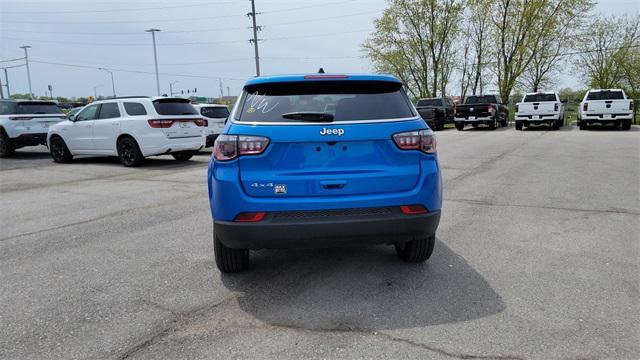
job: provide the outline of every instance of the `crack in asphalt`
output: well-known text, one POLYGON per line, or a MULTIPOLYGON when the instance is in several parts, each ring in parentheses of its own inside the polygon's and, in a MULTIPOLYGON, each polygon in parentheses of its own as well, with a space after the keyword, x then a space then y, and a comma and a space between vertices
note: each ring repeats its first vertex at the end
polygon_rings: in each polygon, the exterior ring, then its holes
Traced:
MULTIPOLYGON (((11 240, 22 237, 40 234, 66 228, 89 223, 113 217, 121 216, 133 212, 146 209, 150 209, 163 206, 174 205, 178 200, 176 199, 171 201, 153 204, 112 212, 93 218, 76 222, 61 225, 53 227, 20 234, 14 235, 8 237, 0 238, 0 242, 11 240)), ((198 194, 179 199, 181 201, 193 199, 202 195, 198 194)))
POLYGON ((553 206, 539 205, 508 204, 501 204, 485 200, 463 199, 444 198, 443 200, 446 201, 462 203, 476 205, 496 207, 510 207, 536 209, 559 210, 573 212, 577 212, 597 214, 607 213, 616 214, 621 214, 636 215, 640 216, 640 212, 622 208, 600 209, 589 209, 573 208, 553 206))

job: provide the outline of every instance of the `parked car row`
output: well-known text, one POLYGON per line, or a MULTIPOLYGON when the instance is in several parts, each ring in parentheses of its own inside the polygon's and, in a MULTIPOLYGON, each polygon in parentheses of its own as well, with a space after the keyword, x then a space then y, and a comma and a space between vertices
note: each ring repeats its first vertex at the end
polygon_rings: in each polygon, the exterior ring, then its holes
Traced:
MULTIPOLYGON (((457 129, 461 131, 468 125, 475 127, 486 125, 491 129, 495 129, 500 126, 508 127, 508 102, 503 102, 498 95, 473 95, 465 97, 463 104, 455 104, 450 97, 427 98, 417 100, 416 108, 423 119, 433 130, 442 130, 445 124, 454 124, 457 129)), ((587 129, 591 124, 612 125, 629 131, 634 115, 634 104, 621 89, 594 89, 588 91, 580 104, 578 116, 578 124, 581 130, 587 129)), ((524 94, 522 101, 515 104, 515 130, 521 130, 529 126, 547 125, 556 130, 563 126, 565 122, 565 108, 566 100, 561 100, 558 92, 537 92, 524 94)))
POLYGON ((10 156, 16 149, 26 146, 47 145, 54 161, 63 163, 71 161, 75 155, 117 156, 125 166, 139 166, 147 156, 170 154, 178 161, 185 161, 189 159, 202 148, 212 146, 217 136, 221 133, 229 113, 228 108, 224 105, 205 104, 193 105, 187 99, 164 97, 124 97, 93 102, 83 107, 73 108, 65 115, 54 101, 26 100, 0 100, 0 157, 10 156))

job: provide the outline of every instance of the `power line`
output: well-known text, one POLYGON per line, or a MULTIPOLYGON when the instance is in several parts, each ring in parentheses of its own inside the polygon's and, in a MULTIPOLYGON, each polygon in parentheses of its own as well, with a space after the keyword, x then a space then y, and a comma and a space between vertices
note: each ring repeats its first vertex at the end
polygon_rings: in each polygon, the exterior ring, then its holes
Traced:
MULTIPOLYGON (((74 64, 56 62, 42 61, 38 61, 32 60, 31 62, 43 64, 62 66, 75 68, 96 69, 98 70, 102 68, 110 70, 116 72, 133 73, 151 75, 155 75, 155 72, 145 71, 126 69, 114 68, 102 66, 94 66, 74 64)), ((194 78, 221 79, 239 81, 244 81, 247 79, 234 78, 217 76, 203 75, 184 74, 168 73, 159 73, 160 75, 171 76, 194 78)))
POLYGON ((22 57, 19 57, 21 58, 17 58, 5 60, 0 60, 0 64, 2 62, 12 62, 20 60, 24 60, 26 58, 22 57))
POLYGON ((69 14, 92 13, 108 13, 112 12, 135 11, 145 11, 160 10, 180 8, 194 7, 215 5, 224 4, 228 4, 235 3, 232 1, 225 1, 223 2, 208 2, 170 6, 155 7, 133 8, 108 9, 96 10, 72 10, 50 11, 3 11, 3 13, 8 14, 49 14, 47 15, 56 14, 69 14))

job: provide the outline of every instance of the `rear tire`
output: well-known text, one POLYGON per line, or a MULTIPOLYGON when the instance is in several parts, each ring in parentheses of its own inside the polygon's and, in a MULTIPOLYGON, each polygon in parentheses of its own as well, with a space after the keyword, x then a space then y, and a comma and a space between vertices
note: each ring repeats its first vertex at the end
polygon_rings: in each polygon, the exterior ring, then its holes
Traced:
POLYGON ((553 122, 552 129, 555 130, 559 130, 562 125, 562 121, 560 120, 553 122))
POLYGON ((68 163, 72 161, 73 157, 69 150, 64 141, 61 137, 57 136, 53 136, 50 140, 49 147, 50 153, 54 162, 61 163, 68 163))
POLYGON ((621 130, 630 130, 631 126, 631 120, 624 120, 621 125, 621 130))
POLYGON ((586 123, 581 121, 579 127, 580 130, 587 130, 587 125, 586 123))
POLYGON ((432 255, 435 243, 435 234, 426 238, 409 241, 403 243, 395 244, 396 251, 401 260, 405 262, 424 262, 432 255))
POLYGON ((516 121, 515 125, 515 129, 521 131, 523 128, 523 123, 521 122, 516 121))
POLYGON ((458 131, 463 131, 464 129, 464 124, 460 123, 456 123, 455 126, 458 131))
POLYGON ((8 157, 13 155, 15 151, 15 149, 10 139, 7 135, 3 129, 0 129, 0 158, 3 158, 8 157))
POLYGON ((489 124, 489 129, 491 130, 495 130, 497 126, 498 122, 497 123, 497 119, 494 118, 493 122, 489 124))
POLYGON ((134 167, 139 166, 144 162, 144 157, 141 152, 137 143, 133 138, 129 137, 125 137, 118 141, 117 147, 118 157, 123 165, 127 167, 134 167))
POLYGON ((233 273, 245 271, 249 265, 249 249, 234 249, 226 246, 214 235, 214 249, 216 264, 219 270, 224 273, 233 273))
POLYGON ((181 162, 190 160, 195 154, 197 152, 191 151, 182 151, 180 152, 174 153, 171 155, 175 158, 174 159, 181 162))

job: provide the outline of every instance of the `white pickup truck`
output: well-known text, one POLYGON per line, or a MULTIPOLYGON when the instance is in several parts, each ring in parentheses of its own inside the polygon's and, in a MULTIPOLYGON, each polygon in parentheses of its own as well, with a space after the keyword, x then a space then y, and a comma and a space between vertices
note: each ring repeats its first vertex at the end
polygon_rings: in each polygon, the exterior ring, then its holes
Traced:
POLYGON ((564 103, 567 101, 561 101, 559 95, 554 92, 540 92, 536 93, 526 93, 521 101, 515 105, 515 126, 516 130, 521 130, 532 125, 536 125, 545 124, 551 126, 555 131, 564 125, 564 103))
POLYGON ((578 124, 581 130, 586 130, 590 124, 612 125, 620 127, 624 130, 629 130, 634 116, 634 105, 633 100, 627 99, 625 92, 621 89, 593 89, 588 91, 580 105, 578 120, 578 124))

